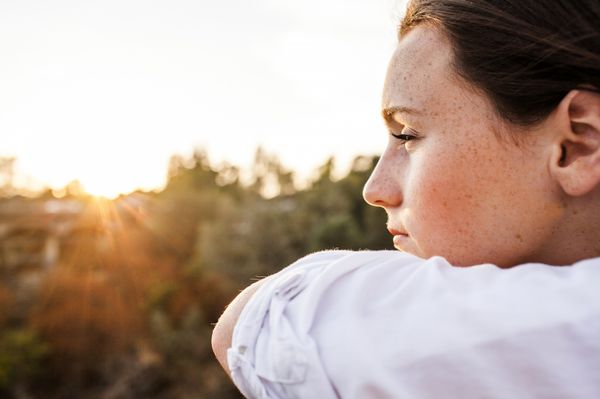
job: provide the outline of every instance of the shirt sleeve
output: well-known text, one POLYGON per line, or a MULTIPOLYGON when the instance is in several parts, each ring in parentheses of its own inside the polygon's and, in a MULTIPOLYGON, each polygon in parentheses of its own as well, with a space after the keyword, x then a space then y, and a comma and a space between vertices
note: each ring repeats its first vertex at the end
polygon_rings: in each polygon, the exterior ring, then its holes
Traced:
POLYGON ((244 308, 234 330, 228 361, 234 383, 247 398, 334 398, 353 399, 378 398, 550 398, 557 397, 599 398, 600 392, 600 307, 600 260, 588 260, 565 268, 531 264, 508 269, 487 265, 465 268, 452 267, 442 258, 421 259, 398 251, 326 251, 307 256, 285 269, 259 289, 244 308))
POLYGON ((233 332, 232 344, 227 353, 230 372, 234 382, 242 394, 250 399, 285 398, 318 398, 325 399, 338 397, 322 365, 318 345, 309 333, 312 322, 318 311, 320 295, 315 295, 316 291, 323 290, 340 275, 350 273, 363 263, 349 251, 323 251, 304 257, 280 272, 276 277, 261 287, 248 302, 241 313, 233 332))

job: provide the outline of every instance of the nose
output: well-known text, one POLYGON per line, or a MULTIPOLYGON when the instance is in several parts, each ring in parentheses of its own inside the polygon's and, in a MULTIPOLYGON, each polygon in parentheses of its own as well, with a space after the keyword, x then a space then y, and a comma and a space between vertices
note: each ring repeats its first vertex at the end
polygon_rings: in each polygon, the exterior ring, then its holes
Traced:
POLYGON ((363 189, 363 197, 366 202, 373 206, 387 208, 400 206, 403 200, 400 179, 402 171, 402 165, 396 160, 388 147, 380 159, 368 180, 363 189))

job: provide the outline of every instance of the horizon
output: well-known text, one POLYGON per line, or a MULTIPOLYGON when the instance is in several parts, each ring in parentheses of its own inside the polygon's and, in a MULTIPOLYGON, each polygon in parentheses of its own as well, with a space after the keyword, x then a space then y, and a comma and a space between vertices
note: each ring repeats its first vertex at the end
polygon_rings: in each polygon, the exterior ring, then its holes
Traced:
POLYGON ((138 0, 85 4, 64 0, 49 5, 17 0, 5 3, 0 18, 0 52, 8 62, 0 66, 0 130, 0 157, 16 157, 17 186, 34 189, 44 187, 59 189, 75 179, 96 195, 114 196, 131 191, 160 189, 166 182, 169 159, 175 155, 188 156, 198 148, 206 150, 214 164, 227 162, 243 169, 250 166, 257 147, 276 156, 303 181, 332 155, 337 161, 336 173, 342 174, 356 155, 379 155, 385 144, 386 130, 380 118, 380 94, 388 59, 395 44, 395 20, 404 1, 384 0, 380 2, 331 0, 324 3, 315 0, 299 3, 264 0, 249 5, 240 0, 224 4, 200 3, 189 0, 151 4, 138 0))
MULTIPOLYGON (((179 162, 179 167, 189 170, 197 166, 200 159, 196 158, 197 154, 206 162, 206 166, 219 175, 226 176, 234 168, 237 172, 237 181, 241 187, 248 188, 256 181, 253 169, 257 165, 256 155, 259 151, 268 159, 277 163, 282 172, 291 174, 293 186, 296 191, 301 191, 310 187, 319 177, 321 169, 331 162, 333 167, 330 177, 334 182, 346 177, 352 170, 354 162, 379 156, 375 154, 356 154, 349 164, 340 167, 337 158, 332 155, 313 167, 307 175, 301 176, 282 162, 276 154, 267 153, 259 146, 255 151, 255 158, 251 165, 244 167, 225 161, 217 163, 213 162, 208 153, 200 148, 195 149, 187 158, 179 154, 173 154, 169 160, 179 162)), ((30 186, 18 186, 19 176, 15 176, 14 181, 9 181, 5 178, 11 174, 7 170, 2 168, 2 161, 8 159, 0 157, 0 200, 21 197, 35 199, 50 194, 56 200, 74 195, 80 197, 90 197, 108 200, 112 200, 138 193, 160 193, 165 189, 169 181, 171 164, 165 168, 165 182, 162 186, 146 188, 136 187, 132 190, 120 192, 95 192, 77 179, 73 179, 62 186, 55 187, 47 186, 34 187, 30 186), (6 190, 11 193, 7 194, 6 190)), ((268 183, 263 197, 268 198, 280 196, 277 185, 268 183)))

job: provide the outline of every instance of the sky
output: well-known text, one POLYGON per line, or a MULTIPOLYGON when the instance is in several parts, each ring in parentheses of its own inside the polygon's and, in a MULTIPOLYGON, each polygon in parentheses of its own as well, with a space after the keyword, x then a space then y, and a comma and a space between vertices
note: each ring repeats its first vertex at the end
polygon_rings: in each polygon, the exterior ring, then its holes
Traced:
POLYGON ((355 155, 379 154, 385 146, 386 134, 380 115, 380 97, 387 64, 396 43, 396 26, 405 4, 400 0, 101 0, 2 0, 0 10, 0 157, 17 157, 16 170, 20 185, 60 187, 77 178, 91 193, 111 196, 137 189, 158 189, 165 183, 168 161, 173 154, 189 155, 198 147, 206 150, 212 163, 228 162, 245 168, 250 164, 258 145, 277 156, 304 179, 330 156, 336 156, 341 172, 355 155))

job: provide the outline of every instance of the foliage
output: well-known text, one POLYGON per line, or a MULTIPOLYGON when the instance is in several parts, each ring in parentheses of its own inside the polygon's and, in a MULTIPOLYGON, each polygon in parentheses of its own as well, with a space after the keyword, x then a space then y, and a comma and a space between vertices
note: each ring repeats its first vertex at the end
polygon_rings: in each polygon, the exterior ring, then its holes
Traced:
POLYGON ((14 173, 16 159, 13 157, 0 157, 0 197, 9 197, 15 194, 16 190, 14 185, 15 171, 14 173))
MULTIPOLYGON (((212 165, 205 152, 197 151, 189 158, 174 156, 170 163, 168 185, 159 193, 134 193, 111 202, 71 195, 65 196, 87 204, 71 226, 71 233, 61 241, 59 264, 47 271, 21 327, 32 334, 6 338, 15 352, 0 353, 0 383, 7 387, 23 380, 31 385, 34 373, 20 364, 43 371, 44 378, 30 394, 46 398, 182 398, 186 397, 235 398, 240 397, 214 359, 210 347, 212 326, 226 305, 251 279, 271 274, 309 252, 328 248, 369 249, 389 248, 384 212, 367 206, 362 199, 362 188, 374 166, 376 158, 357 156, 346 176, 338 180, 333 179, 334 159, 329 159, 319 168, 313 181, 302 191, 295 186, 295 176, 274 157, 259 148, 249 175, 243 176, 239 169, 229 164, 212 165), (6 370, 21 370, 16 374, 6 370)), ((11 294, 0 291, 0 305, 10 303, 11 294)))
POLYGON ((10 290, 3 285, 0 285, 0 329, 6 323, 11 315, 10 310, 14 303, 14 299, 12 294, 10 290))
POLYGON ((42 369, 42 364, 48 354, 49 349, 47 344, 43 342, 37 334, 31 330, 27 329, 16 329, 5 331, 0 335, 0 392, 3 390, 8 390, 25 381, 31 380, 38 376, 42 369))

